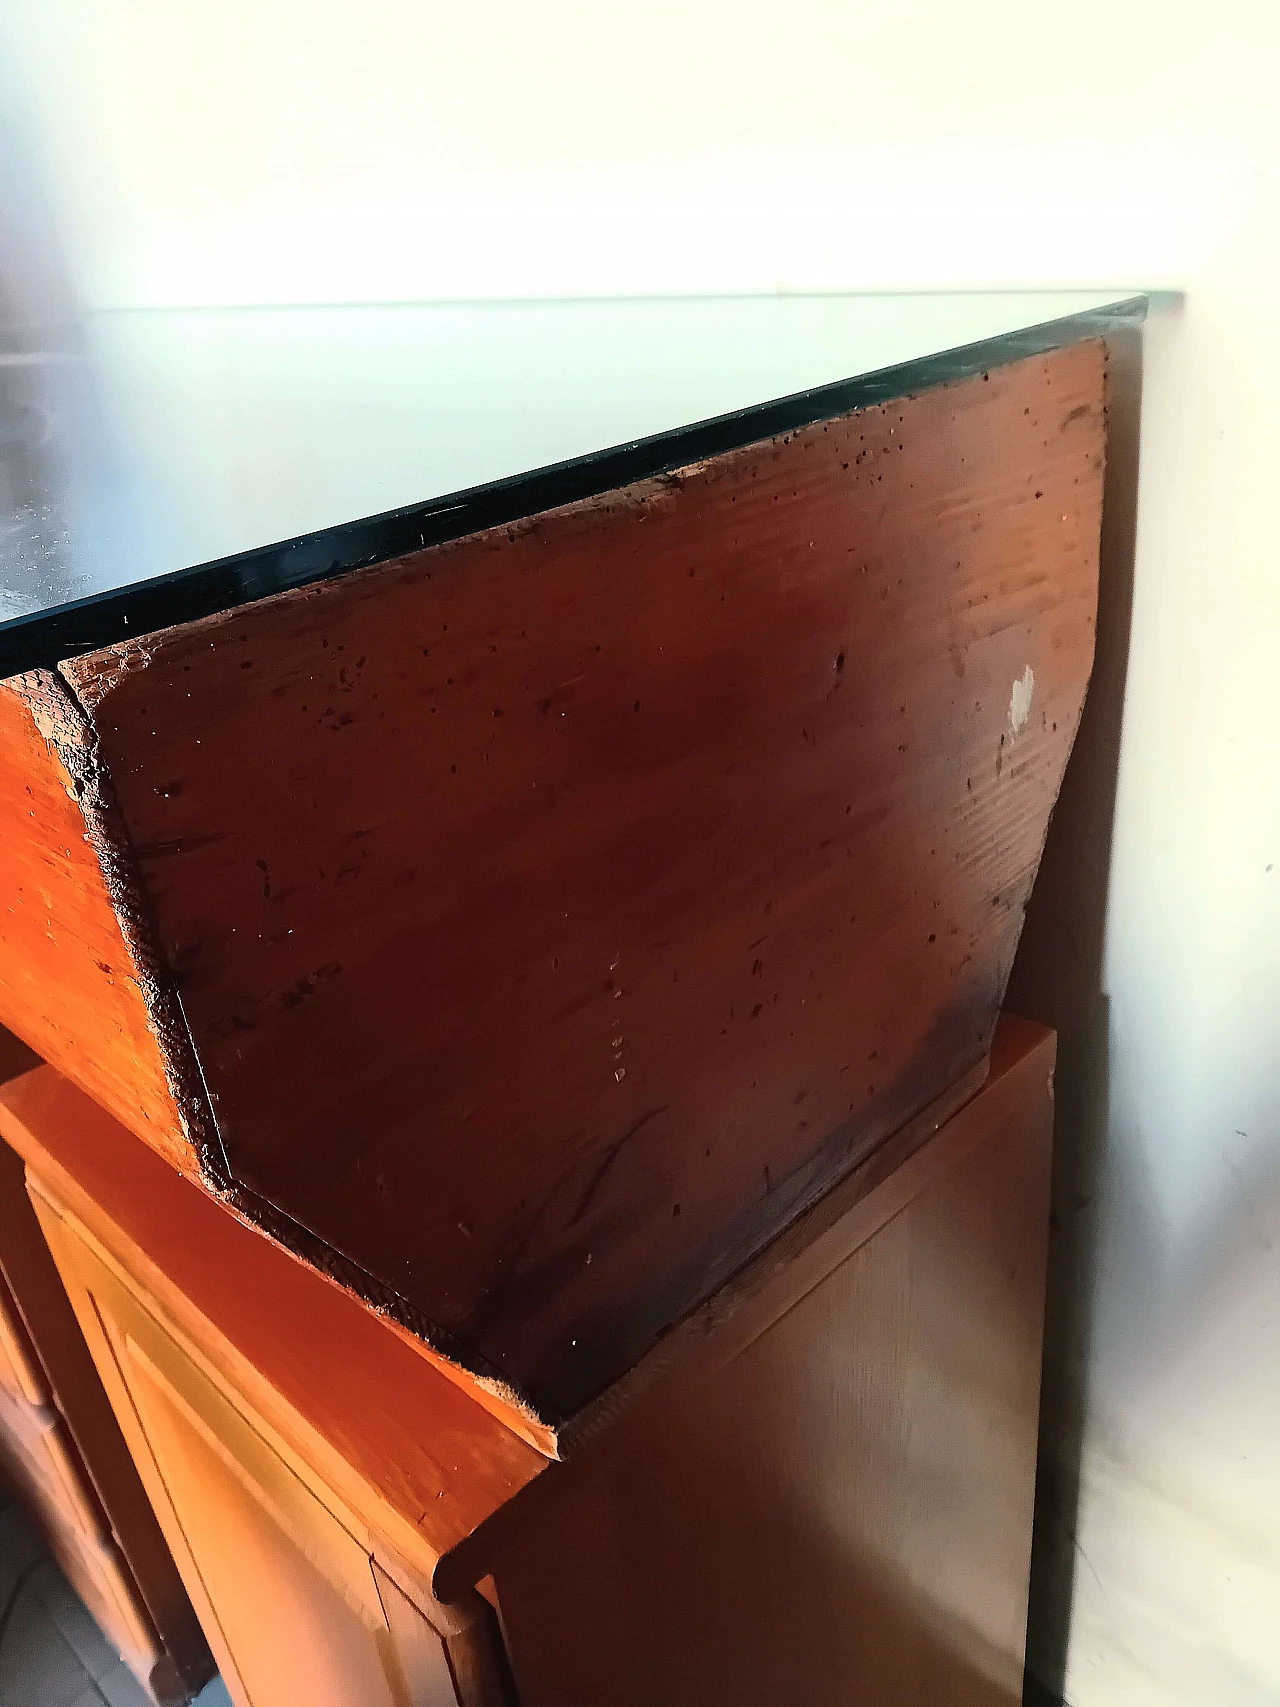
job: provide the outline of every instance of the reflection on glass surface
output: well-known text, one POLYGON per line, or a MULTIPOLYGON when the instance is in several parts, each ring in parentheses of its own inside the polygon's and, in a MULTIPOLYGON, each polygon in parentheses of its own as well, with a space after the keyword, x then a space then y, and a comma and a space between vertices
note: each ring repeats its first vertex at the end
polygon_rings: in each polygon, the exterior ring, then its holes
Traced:
POLYGON ((87 318, 74 332, 0 331, 0 623, 141 581, 430 500, 822 386, 1111 304, 1116 295, 1061 292, 507 303, 113 313, 87 318))

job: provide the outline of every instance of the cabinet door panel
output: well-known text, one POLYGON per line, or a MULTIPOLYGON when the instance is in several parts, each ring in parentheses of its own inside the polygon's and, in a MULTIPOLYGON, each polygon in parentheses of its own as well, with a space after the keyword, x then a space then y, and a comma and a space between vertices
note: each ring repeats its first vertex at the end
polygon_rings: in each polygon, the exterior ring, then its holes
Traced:
MULTIPOLYGON (((283 1523, 279 1482, 269 1495, 163 1376, 130 1335, 125 1342, 128 1384, 171 1500, 236 1663, 245 1699, 256 1707, 295 1702, 316 1707, 361 1702, 373 1707, 401 1707, 409 1698, 392 1672, 389 1634, 377 1605, 368 1557, 320 1505, 286 1511, 297 1522, 283 1523)), ((299 1482, 294 1496, 299 1505, 312 1498, 299 1482)))
POLYGON ((277 1451, 268 1438, 59 1217, 46 1222, 62 1264, 72 1264, 99 1331, 89 1336, 111 1395, 227 1683, 239 1707, 455 1707, 457 1698, 441 1638, 402 1594, 389 1621, 368 1549, 277 1451))

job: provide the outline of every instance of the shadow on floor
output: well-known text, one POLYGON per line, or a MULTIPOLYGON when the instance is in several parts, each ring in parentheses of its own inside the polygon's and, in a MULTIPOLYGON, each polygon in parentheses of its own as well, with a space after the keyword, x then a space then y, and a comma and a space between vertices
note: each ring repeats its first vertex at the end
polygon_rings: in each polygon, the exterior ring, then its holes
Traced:
MULTIPOLYGON (((0 1707, 152 1707, 151 1700, 107 1641, 49 1553, 17 1501, 0 1488, 0 1707)), ((195 1707, 230 1707, 230 1699, 220 1679, 214 1679, 202 1692, 195 1707)))

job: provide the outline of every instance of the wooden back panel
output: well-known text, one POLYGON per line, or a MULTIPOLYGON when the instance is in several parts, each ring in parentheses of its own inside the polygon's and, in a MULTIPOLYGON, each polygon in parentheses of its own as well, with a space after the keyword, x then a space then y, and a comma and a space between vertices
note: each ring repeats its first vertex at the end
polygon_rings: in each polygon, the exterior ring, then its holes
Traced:
POLYGON ((858 1159, 984 1059, 1091 665, 1102 476, 1105 353, 1094 341, 722 455, 701 466, 63 665, 111 787, 118 862, 133 873, 156 932, 155 963, 177 989, 185 1027, 152 1015, 188 1133, 199 1132, 206 1084, 216 1130, 203 1161, 234 1202, 551 1426, 572 1415, 858 1159))

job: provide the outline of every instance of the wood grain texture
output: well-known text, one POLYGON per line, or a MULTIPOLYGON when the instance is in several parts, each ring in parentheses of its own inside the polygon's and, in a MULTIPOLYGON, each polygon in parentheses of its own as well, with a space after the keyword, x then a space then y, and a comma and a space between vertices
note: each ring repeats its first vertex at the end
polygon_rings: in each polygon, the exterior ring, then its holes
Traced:
POLYGON ((55 675, 35 672, 0 683, 0 1021, 122 1119, 178 1167, 196 1171, 190 1136, 177 1106, 156 1031, 164 1004, 135 902, 120 874, 123 833, 104 822, 110 811, 91 733, 66 686, 55 675))
POLYGON ((841 1261, 896 1214, 942 1170, 956 1165, 1013 1101, 1024 1094, 1027 1074, 1043 1078, 1052 1072, 1053 1047, 1044 1027, 1004 1013, 996 1029, 990 1061, 957 1082, 870 1154, 658 1342, 631 1370, 558 1432, 557 1447, 567 1458, 654 1398, 658 1404, 675 1404, 689 1379, 703 1379, 765 1331, 841 1261))
POLYGON ((176 981, 241 1207, 334 1266, 451 1357, 498 1380, 550 1427, 575 1414, 766 1239, 985 1054, 1091 667, 1102 473, 1105 351, 1094 341, 722 456, 701 467, 63 665, 110 776, 166 968, 176 981))
POLYGON ((91 1292, 136 1422, 138 1459, 152 1469, 153 1494, 179 1547, 194 1592, 203 1591, 202 1615, 218 1646, 219 1668, 237 1707, 279 1702, 284 1707, 457 1707, 442 1643, 417 1612, 414 1676, 409 1684, 373 1573, 367 1538, 346 1522, 340 1504, 315 1492, 266 1441, 230 1395, 222 1393, 130 1294, 82 1252, 71 1254, 91 1292), (423 1678, 423 1649, 434 1658, 433 1676, 423 1678))
POLYGON ((919 1154, 933 1165, 915 1192, 762 1333, 668 1406, 630 1416, 612 1451, 588 1454, 548 1473, 489 1557, 523 1707, 776 1707, 783 1702, 815 1707, 1018 1707, 1021 1697, 1036 1451, 1052 1123, 1052 1039, 1044 1036, 919 1154))

